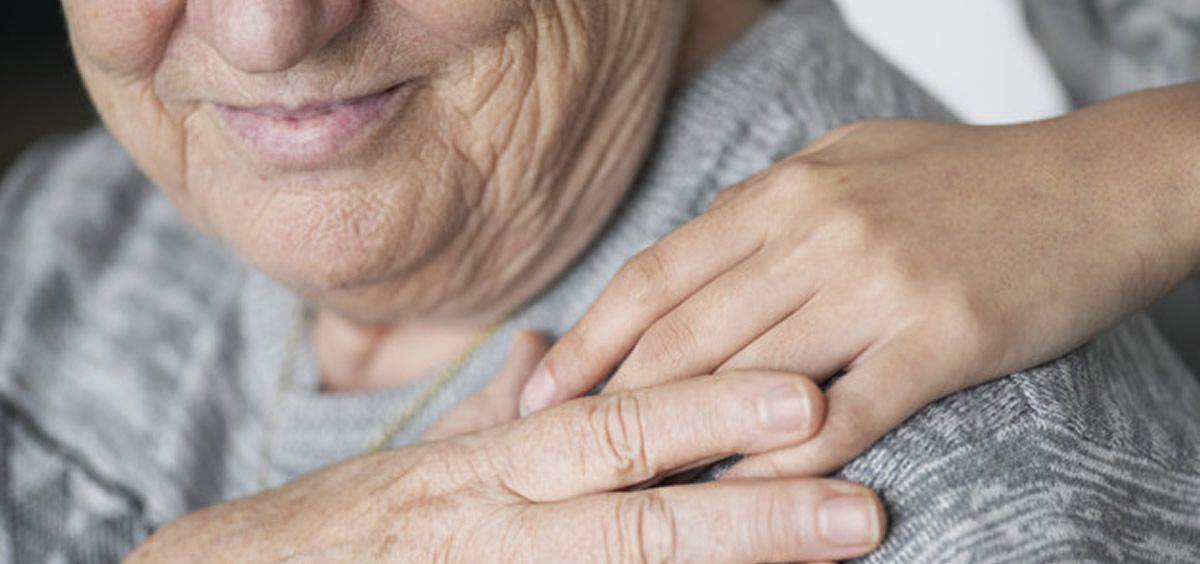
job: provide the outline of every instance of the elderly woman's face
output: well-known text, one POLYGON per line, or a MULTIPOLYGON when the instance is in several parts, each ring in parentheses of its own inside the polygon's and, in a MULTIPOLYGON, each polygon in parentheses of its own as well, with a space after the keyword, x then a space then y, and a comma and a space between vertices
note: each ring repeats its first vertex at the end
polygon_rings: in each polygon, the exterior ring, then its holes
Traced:
POLYGON ((493 277, 497 286, 512 283, 551 251, 541 242, 559 239, 579 249, 591 238, 632 180, 655 125, 683 27, 686 0, 64 0, 80 70, 103 118, 141 167, 193 223, 223 239, 254 264, 303 293, 365 318, 433 311, 488 298, 468 295, 479 277, 493 277))

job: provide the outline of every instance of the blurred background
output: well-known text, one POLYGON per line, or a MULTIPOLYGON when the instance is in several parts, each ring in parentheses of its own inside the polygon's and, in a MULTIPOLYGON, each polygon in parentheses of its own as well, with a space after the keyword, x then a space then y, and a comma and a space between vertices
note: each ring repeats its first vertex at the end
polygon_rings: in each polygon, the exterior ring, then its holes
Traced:
MULTIPOLYGON (((1065 95, 1042 55, 1027 34, 1018 0, 836 0, 849 22, 864 39, 928 89, 967 122, 982 124, 1013 123, 1061 114, 1067 107, 1065 95)), ((96 120, 74 69, 58 0, 10 0, 0 3, 0 71, 5 87, 0 89, 0 171, 5 170, 20 151, 39 137, 81 129, 96 120)), ((1200 372, 1200 284, 1193 283, 1152 308, 1152 313, 1183 356, 1200 372)))
POLYGON ((33 141, 50 133, 72 131, 86 126, 94 121, 94 114, 75 72, 69 49, 59 0, 10 0, 0 3, 0 73, 4 85, 0 92, 0 170, 7 169, 13 158, 33 141))

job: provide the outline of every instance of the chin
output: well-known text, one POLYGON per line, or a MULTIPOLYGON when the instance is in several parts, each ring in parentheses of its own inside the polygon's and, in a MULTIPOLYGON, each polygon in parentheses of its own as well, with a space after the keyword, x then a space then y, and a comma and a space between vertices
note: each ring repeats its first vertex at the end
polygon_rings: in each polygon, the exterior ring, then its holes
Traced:
POLYGON ((321 286, 309 284, 289 285, 292 290, 314 308, 333 313, 346 320, 362 326, 374 326, 387 325, 412 319, 434 320, 439 318, 454 319, 470 318, 470 312, 460 312, 447 307, 450 296, 431 291, 429 285, 421 282, 428 273, 418 273, 411 275, 402 275, 368 284, 341 287, 321 286))
MULTIPOLYGON (((410 275, 447 252, 461 234, 470 210, 463 206, 456 186, 439 183, 442 188, 433 191, 403 177, 371 171, 340 171, 328 174, 294 174, 263 178, 228 167, 224 176, 199 186, 202 196, 191 201, 207 206, 200 210, 217 238, 222 239, 254 266, 276 280, 309 296, 356 291, 410 275)), ((416 179, 428 176, 414 173, 416 179)))
POLYGON ((341 211, 330 211, 308 221, 291 219, 265 222, 256 230, 236 233, 226 239, 255 266, 273 278, 308 295, 334 294, 360 290, 402 277, 417 270, 444 246, 441 241, 450 238, 450 233, 417 235, 390 227, 393 223, 383 218, 374 218, 368 221, 350 219, 341 211))

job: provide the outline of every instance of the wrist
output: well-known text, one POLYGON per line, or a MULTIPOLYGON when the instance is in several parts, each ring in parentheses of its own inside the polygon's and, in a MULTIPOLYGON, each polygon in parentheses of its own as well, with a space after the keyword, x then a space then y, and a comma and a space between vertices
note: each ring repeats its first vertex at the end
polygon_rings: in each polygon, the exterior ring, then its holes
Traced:
POLYGON ((1128 228, 1124 236, 1146 240, 1140 259, 1155 264, 1151 271, 1161 272, 1164 280, 1153 280, 1166 286, 1152 291, 1164 291, 1186 278, 1200 273, 1200 83, 1149 90, 1116 98, 1050 122, 1060 135, 1055 141, 1064 149, 1066 170, 1083 178, 1082 186, 1099 191, 1097 196, 1114 205, 1109 210, 1109 223, 1128 228))

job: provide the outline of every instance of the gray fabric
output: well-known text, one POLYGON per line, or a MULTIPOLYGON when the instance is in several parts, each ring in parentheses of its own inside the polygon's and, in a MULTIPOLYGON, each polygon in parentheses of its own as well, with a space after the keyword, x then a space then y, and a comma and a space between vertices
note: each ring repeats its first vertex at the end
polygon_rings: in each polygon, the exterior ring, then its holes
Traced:
MULTIPOLYGON (((0 191, 0 473, 0 555, 10 561, 105 561, 131 547, 153 529, 195 508, 257 491, 263 445, 270 441, 270 483, 275 484, 362 452, 426 382, 393 390, 332 396, 319 394, 310 351, 306 350, 293 387, 282 395, 276 431, 269 424, 295 298, 249 268, 227 249, 195 233, 147 183, 108 133, 99 130, 34 150, 13 169, 0 191)), ((1200 558, 1200 420, 1200 389, 1152 327, 1139 317, 1061 360, 932 405, 847 467, 841 475, 876 487, 890 508, 892 530, 886 544, 869 561, 1106 560, 1176 561, 1200 558)), ((501 362, 510 336, 520 326, 560 335, 581 314, 623 262, 705 208, 716 193, 806 144, 832 126, 873 116, 949 117, 942 108, 852 37, 828 2, 796 0, 779 4, 772 15, 692 81, 670 105, 652 156, 625 205, 597 242, 561 277, 480 350, 396 443, 411 442, 445 411, 483 386, 501 362)))
POLYGON ((1023 0, 1029 27, 1035 39, 1040 43, 1075 104, 1081 107, 1128 91, 1197 80, 1200 76, 1200 3, 1192 0, 1023 0))

